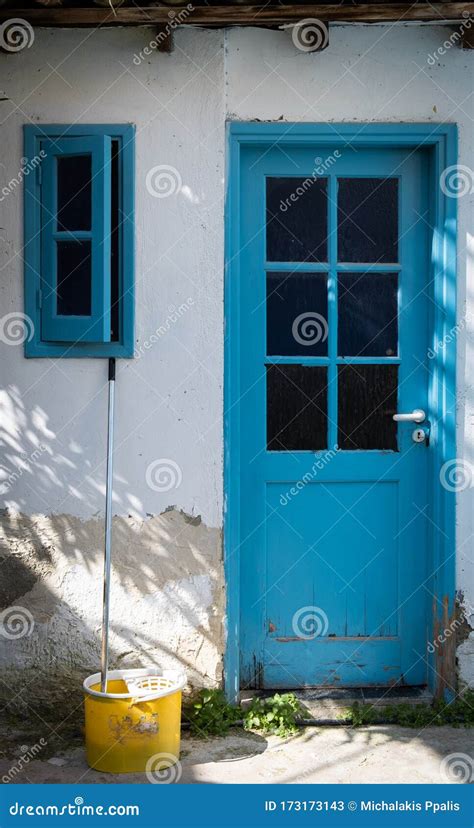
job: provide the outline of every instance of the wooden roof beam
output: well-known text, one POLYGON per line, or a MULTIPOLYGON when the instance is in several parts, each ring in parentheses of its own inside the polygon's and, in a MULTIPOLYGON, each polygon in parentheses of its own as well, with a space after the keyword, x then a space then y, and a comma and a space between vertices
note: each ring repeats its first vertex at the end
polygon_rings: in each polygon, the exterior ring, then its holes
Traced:
MULTIPOLYGON (((405 22, 411 21, 448 23, 465 20, 469 16, 474 16, 474 2, 446 2, 442 3, 369 3, 358 5, 323 5, 319 4, 259 6, 249 5, 215 6, 195 6, 179 21, 179 25, 212 26, 277 26, 294 23, 307 18, 314 18, 326 22, 358 22, 362 23, 405 22)), ((156 6, 139 7, 134 6, 111 9, 94 7, 88 8, 63 8, 53 7, 16 9, 0 8, 0 24, 15 17, 24 19, 34 26, 55 27, 135 26, 140 25, 160 26, 169 23, 170 6, 156 6)), ((178 17, 183 7, 174 6, 175 13, 178 17)))

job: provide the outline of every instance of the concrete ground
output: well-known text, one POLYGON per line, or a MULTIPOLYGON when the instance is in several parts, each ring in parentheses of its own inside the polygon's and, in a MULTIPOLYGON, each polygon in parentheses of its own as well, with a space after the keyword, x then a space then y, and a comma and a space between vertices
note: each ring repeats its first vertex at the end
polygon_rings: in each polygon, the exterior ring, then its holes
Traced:
MULTIPOLYGON (((473 758, 473 732, 467 728, 431 727, 420 730, 378 725, 359 729, 347 727, 308 727, 295 737, 285 740, 274 737, 267 738, 235 728, 228 737, 199 740, 186 735, 182 739, 181 764, 173 771, 172 780, 182 783, 428 783, 468 782, 472 778, 473 758), (462 756, 457 761, 457 771, 453 769, 453 759, 442 761, 454 754, 462 756)), ((0 760, 0 781, 11 783, 148 783, 146 774, 108 775, 87 768, 81 738, 63 736, 34 752, 32 743, 24 743, 25 734, 16 734, 10 729, 2 746, 3 756, 0 760)))

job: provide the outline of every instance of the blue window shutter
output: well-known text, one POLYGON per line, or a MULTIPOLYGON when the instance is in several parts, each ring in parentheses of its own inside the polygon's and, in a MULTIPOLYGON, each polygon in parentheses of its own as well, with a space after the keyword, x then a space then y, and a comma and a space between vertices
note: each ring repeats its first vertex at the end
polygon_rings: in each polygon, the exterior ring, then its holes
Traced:
POLYGON ((105 135, 42 140, 41 145, 43 151, 41 195, 41 281, 42 297, 41 320, 41 337, 43 341, 78 343, 110 343, 111 269, 110 233, 111 201, 111 138, 105 135), (91 230, 60 229, 58 225, 57 206, 58 183, 57 178, 58 158, 90 155, 92 175, 91 196, 91 230), (58 247, 61 242, 85 243, 90 245, 90 312, 84 315, 58 314, 58 247))

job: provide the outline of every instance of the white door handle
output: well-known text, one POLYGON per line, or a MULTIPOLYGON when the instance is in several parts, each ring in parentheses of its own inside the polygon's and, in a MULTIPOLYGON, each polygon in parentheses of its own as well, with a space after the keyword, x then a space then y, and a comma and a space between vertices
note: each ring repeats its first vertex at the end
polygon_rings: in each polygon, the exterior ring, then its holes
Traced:
POLYGON ((399 422, 409 422, 422 423, 426 419, 426 415, 424 410, 420 409, 416 409, 409 413, 398 413, 393 415, 393 420, 399 422))

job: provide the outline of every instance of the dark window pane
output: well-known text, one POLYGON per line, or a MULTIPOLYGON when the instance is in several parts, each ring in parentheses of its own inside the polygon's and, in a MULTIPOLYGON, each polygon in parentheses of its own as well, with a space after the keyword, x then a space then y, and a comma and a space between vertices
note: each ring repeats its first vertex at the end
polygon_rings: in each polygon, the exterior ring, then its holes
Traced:
POLYGON ((327 261, 327 179, 307 178, 267 178, 266 185, 267 261, 317 262, 327 261))
POLYGON ((397 410, 398 366, 386 365, 344 365, 338 367, 338 444, 340 449, 350 450, 361 449, 376 449, 397 450, 397 425, 392 419, 397 410))
POLYGON ((267 366, 267 449, 273 451, 296 450, 319 450, 327 447, 327 369, 323 367, 305 367, 301 365, 280 365, 267 366))
POLYGON ((79 242, 57 242, 57 315, 68 315, 91 316, 91 242, 87 240, 79 242))
POLYGON ((92 187, 91 176, 91 155, 71 156, 57 157, 57 195, 58 231, 91 230, 91 193, 92 187))
POLYGON ((267 274, 267 355, 290 355, 327 356, 328 325, 327 276, 322 273, 281 273, 272 272, 267 274))
POLYGON ((397 301, 398 277, 397 273, 340 273, 338 277, 338 355, 343 356, 395 356, 398 350, 398 305, 397 301))
POLYGON ((338 180, 338 260, 342 262, 398 262, 398 180, 394 178, 387 179, 367 178, 350 178, 338 180))
POLYGON ((119 179, 119 145, 118 141, 112 141, 111 191, 111 341, 118 341, 120 333, 119 329, 120 323, 120 212, 119 179))

